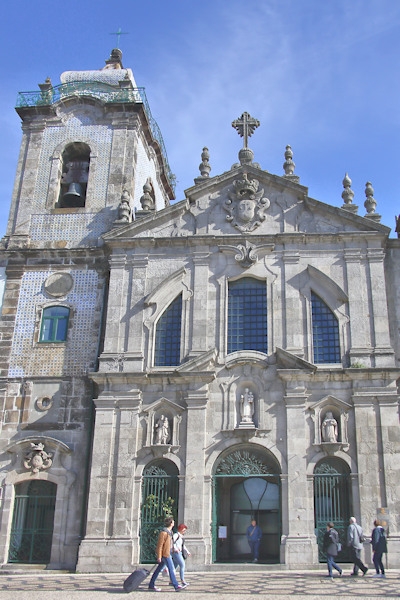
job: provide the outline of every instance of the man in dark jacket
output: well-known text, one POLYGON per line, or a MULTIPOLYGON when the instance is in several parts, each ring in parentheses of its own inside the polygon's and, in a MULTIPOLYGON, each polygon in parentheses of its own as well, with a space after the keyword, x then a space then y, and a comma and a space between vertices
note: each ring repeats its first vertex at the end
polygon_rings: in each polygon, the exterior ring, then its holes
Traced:
POLYGON ((259 552, 260 542, 262 537, 262 533, 261 528, 257 525, 257 521, 254 519, 252 519, 251 524, 247 529, 246 534, 247 538, 250 548, 252 554, 253 562, 258 562, 259 556, 259 552))
POLYGON ((373 562, 376 570, 376 574, 372 577, 376 577, 385 578, 385 573, 384 566, 382 560, 382 554, 387 552, 387 543, 384 529, 381 524, 381 521, 375 519, 374 524, 374 528, 372 532, 371 538, 371 542, 373 550, 373 562))
POLYGON ((326 552, 329 577, 333 578, 332 568, 336 569, 341 577, 342 575, 342 569, 336 564, 335 559, 338 554, 338 550, 339 538, 338 532, 334 528, 334 524, 331 522, 327 523, 326 531, 324 535, 323 546, 324 551, 326 552))

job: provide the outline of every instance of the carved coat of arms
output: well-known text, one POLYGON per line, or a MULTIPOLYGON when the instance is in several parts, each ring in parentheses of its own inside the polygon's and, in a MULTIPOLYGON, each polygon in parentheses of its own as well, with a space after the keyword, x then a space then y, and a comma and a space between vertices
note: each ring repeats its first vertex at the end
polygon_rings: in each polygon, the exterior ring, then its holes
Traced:
POLYGON ((257 228, 266 218, 265 211, 270 207, 270 200, 263 197, 264 191, 262 187, 259 191, 259 181, 255 179, 249 179, 247 173, 243 173, 243 177, 234 181, 231 191, 228 194, 228 199, 225 200, 224 207, 228 214, 226 218, 235 228, 242 232, 250 232, 257 228))

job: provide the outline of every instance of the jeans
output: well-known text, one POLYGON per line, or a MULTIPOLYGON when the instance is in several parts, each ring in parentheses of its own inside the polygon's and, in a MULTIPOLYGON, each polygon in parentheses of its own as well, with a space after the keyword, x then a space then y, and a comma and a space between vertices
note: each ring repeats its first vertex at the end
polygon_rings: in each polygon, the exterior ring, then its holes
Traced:
POLYGON ((173 562, 170 556, 168 557, 162 557, 161 561, 158 565, 156 569, 153 574, 149 584, 149 589, 154 588, 156 580, 158 576, 165 566, 168 568, 169 575, 172 583, 175 589, 179 586, 178 582, 175 575, 175 571, 174 567, 173 562))
POLYGON ((172 555, 173 565, 174 563, 175 568, 179 567, 180 576, 181 582, 185 582, 185 561, 183 557, 181 552, 173 552, 172 555))
POLYGON ((249 540, 248 542, 250 547, 253 558, 258 560, 259 556, 259 554, 260 540, 249 540))
POLYGON ((340 574, 342 572, 341 568, 337 565, 335 561, 335 557, 333 555, 327 554, 327 564, 329 576, 332 576, 332 568, 336 569, 340 574))
POLYGON ((381 552, 374 552, 373 557, 373 561, 376 571, 377 574, 382 573, 380 574, 384 574, 384 567, 382 561, 382 557, 383 553, 381 552))

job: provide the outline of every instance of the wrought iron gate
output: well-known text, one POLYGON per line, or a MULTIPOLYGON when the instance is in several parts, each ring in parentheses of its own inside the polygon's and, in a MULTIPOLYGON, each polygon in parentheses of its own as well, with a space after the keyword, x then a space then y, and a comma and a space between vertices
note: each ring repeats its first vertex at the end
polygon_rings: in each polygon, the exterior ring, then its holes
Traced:
POLYGON ((320 562, 326 561, 326 556, 323 550, 323 539, 326 529, 327 522, 332 521, 339 534, 339 537, 342 544, 342 550, 339 554, 338 559, 341 562, 349 562, 350 558, 346 543, 347 535, 347 529, 350 516, 350 509, 351 505, 350 496, 350 476, 348 468, 343 461, 333 458, 329 458, 318 464, 314 471, 314 497, 315 525, 318 543, 319 555, 320 562))
POLYGON ((57 485, 48 481, 30 481, 15 485, 15 496, 8 562, 13 563, 45 564, 50 562, 57 485))
POLYGON ((176 521, 178 512, 178 474, 175 465, 169 461, 161 461, 146 468, 143 475, 142 488, 141 523, 140 531, 141 541, 141 563, 154 563, 155 557, 155 550, 159 531, 163 528, 165 517, 172 516, 176 521))

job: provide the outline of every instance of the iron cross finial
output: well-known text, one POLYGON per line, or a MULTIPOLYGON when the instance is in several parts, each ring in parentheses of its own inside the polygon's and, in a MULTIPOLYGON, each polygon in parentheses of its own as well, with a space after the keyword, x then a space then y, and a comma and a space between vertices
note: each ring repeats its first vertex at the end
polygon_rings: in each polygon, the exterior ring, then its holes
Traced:
POLYGON ((260 123, 257 119, 253 118, 248 112, 244 112, 241 117, 237 119, 232 122, 232 126, 237 130, 240 136, 244 138, 244 142, 243 147, 246 148, 248 147, 248 139, 253 133, 256 128, 259 127, 260 123))
POLYGON ((123 32, 119 26, 119 28, 117 32, 110 33, 110 35, 116 35, 117 37, 117 49, 119 49, 120 37, 122 35, 128 34, 128 32, 123 32))

